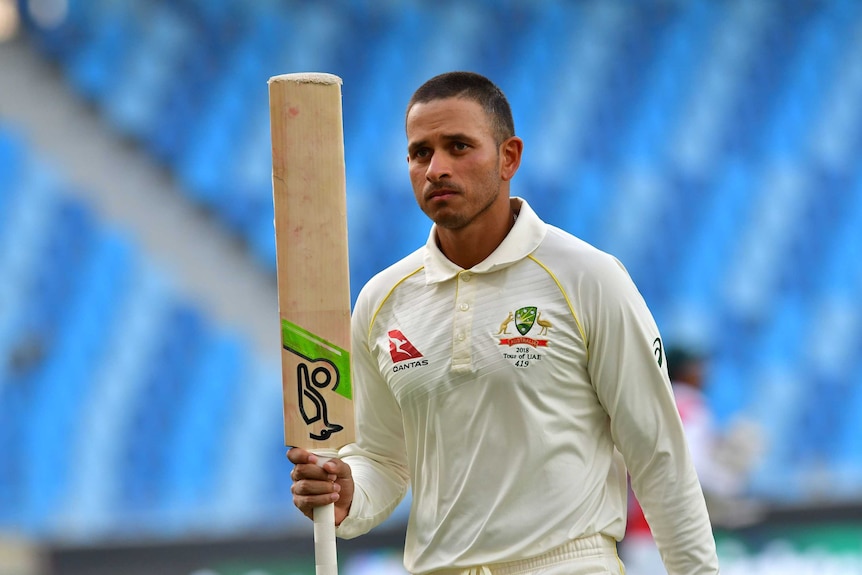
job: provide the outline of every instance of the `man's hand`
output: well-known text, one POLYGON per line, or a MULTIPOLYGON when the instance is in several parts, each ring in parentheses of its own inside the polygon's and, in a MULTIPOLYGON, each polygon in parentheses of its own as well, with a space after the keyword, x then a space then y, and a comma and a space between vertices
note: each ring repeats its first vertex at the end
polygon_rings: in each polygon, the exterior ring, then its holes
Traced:
POLYGON ((335 503, 335 524, 339 525, 348 514, 353 499, 354 485, 349 465, 337 458, 330 459, 322 467, 318 465, 318 457, 309 451, 295 447, 288 450, 287 457, 295 465, 291 475, 293 482, 291 489, 295 506, 307 517, 313 518, 313 509, 331 503, 335 503))

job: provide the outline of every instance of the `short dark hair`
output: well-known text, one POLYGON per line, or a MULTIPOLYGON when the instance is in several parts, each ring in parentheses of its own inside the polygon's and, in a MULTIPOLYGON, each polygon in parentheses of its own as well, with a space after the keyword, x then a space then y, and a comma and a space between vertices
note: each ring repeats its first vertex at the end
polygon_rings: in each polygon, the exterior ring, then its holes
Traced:
POLYGON ((438 75, 430 79, 417 89, 408 103, 407 110, 407 115, 416 103, 426 103, 434 100, 450 98, 463 98, 475 101, 480 105, 491 120, 497 145, 515 134, 513 117, 509 103, 500 88, 487 78, 477 73, 462 71, 455 71, 438 75))

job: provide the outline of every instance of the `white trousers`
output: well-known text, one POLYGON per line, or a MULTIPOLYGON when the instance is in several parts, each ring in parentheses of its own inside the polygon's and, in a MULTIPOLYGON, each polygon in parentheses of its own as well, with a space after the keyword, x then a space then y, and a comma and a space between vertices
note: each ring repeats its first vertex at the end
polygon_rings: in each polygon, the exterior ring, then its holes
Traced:
POLYGON ((434 572, 433 575, 625 575, 625 570, 617 553, 616 540, 600 533, 571 541, 540 556, 528 559, 461 569, 448 569, 434 572))

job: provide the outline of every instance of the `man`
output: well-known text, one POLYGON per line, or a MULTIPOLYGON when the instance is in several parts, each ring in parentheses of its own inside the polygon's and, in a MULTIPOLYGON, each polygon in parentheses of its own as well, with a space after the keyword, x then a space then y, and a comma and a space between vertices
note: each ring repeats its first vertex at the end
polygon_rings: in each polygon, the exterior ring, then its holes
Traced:
POLYGON ((352 350, 357 416, 357 442, 342 449, 339 457, 318 468, 315 455, 292 448, 294 504, 309 517, 314 507, 335 501, 338 536, 349 538, 365 533, 387 517, 411 487, 413 496, 403 563, 411 573, 570 575, 624 572, 615 549, 625 530, 627 466, 671 575, 697 575, 718 573, 714 542, 704 502, 669 385, 660 336, 646 305, 619 262, 574 237, 541 221, 524 199, 510 198, 510 182, 520 165, 523 143, 515 134, 511 112, 503 93, 488 79, 473 73, 455 72, 434 77, 416 91, 407 108, 408 169, 418 205, 434 223, 426 245, 370 280, 360 293, 353 313, 352 350))

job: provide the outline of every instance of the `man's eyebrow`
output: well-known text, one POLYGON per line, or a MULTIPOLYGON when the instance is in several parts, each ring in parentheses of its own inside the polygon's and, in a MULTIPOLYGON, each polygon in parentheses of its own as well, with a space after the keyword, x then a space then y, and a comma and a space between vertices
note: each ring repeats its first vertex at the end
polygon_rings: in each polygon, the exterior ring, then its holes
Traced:
MULTIPOLYGON (((474 143, 478 139, 465 133, 457 132, 459 133, 444 134, 440 137, 445 141, 449 142, 454 141, 460 141, 468 143, 474 143)), ((427 145, 427 140, 420 140, 408 143, 408 152, 412 152, 427 145)))
POLYGON ((471 143, 476 141, 477 139, 467 134, 463 133, 455 133, 451 134, 447 134, 443 135, 443 139, 450 141, 460 141, 467 142, 471 143))
POLYGON ((412 153, 421 148, 425 146, 427 142, 426 140, 418 140, 420 141, 408 142, 408 153, 412 154, 412 153))

